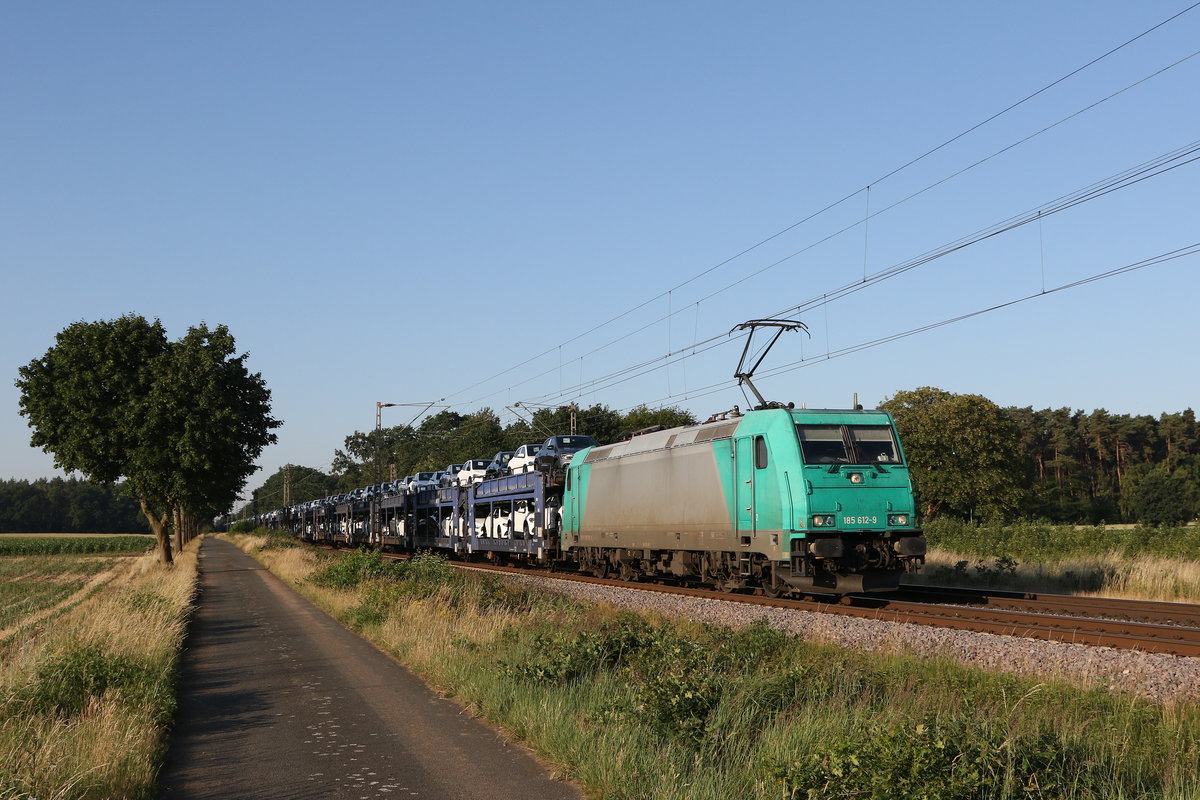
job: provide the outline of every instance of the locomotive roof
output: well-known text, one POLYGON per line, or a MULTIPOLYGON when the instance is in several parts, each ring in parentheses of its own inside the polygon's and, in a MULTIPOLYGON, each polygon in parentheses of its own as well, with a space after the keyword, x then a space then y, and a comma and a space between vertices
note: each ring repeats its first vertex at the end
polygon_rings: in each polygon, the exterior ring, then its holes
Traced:
POLYGON ((788 413, 794 418, 802 417, 816 424, 833 424, 846 421, 847 416, 870 416, 887 419, 886 412, 868 409, 770 409, 759 411, 752 410, 740 415, 694 425, 677 427, 635 436, 627 441, 594 447, 587 454, 584 464, 615 457, 620 457, 731 437, 747 415, 767 413, 788 413))

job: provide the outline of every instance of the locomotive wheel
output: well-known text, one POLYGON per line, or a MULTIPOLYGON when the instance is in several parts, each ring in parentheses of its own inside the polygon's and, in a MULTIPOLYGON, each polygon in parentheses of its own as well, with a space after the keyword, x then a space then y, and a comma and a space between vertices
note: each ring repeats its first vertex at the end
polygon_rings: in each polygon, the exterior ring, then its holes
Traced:
POLYGON ((774 567, 768 567, 766 574, 760 579, 760 584, 763 595, 768 598, 777 598, 784 594, 788 587, 776 578, 774 567))

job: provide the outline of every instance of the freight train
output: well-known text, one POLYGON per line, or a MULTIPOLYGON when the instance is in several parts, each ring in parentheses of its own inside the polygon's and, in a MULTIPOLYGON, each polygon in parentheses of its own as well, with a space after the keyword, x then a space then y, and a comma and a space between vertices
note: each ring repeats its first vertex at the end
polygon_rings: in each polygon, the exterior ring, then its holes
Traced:
POLYGON ((908 465, 891 416, 878 410, 813 410, 776 407, 740 412, 736 408, 701 424, 642 432, 615 444, 589 446, 561 459, 539 454, 535 469, 465 484, 388 492, 360 490, 345 498, 313 501, 263 515, 256 521, 308 541, 409 551, 435 550, 456 558, 528 563, 632 580, 669 579, 731 591, 758 589, 768 595, 802 592, 838 593, 893 590, 904 572, 919 572, 924 562, 926 539, 916 523, 908 465))

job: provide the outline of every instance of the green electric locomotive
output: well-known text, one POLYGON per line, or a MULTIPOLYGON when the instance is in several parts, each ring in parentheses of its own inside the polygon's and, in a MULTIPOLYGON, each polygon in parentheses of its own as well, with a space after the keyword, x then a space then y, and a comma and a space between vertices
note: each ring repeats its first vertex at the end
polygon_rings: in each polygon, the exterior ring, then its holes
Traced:
POLYGON ((924 562, 925 537, 916 524, 910 474, 892 419, 886 412, 871 410, 820 410, 773 408, 725 415, 708 423, 642 434, 620 443, 593 447, 575 454, 566 471, 559 525, 561 555, 584 571, 627 578, 670 576, 731 591, 759 586, 767 595, 796 591, 844 593, 895 589, 903 572, 918 572, 924 562))

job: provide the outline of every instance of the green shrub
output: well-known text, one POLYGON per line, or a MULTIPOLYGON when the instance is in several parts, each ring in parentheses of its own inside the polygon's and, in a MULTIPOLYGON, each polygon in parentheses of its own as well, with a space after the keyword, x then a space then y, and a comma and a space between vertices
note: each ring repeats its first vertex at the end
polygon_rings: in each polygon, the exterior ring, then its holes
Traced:
POLYGON ((908 800, 925 797, 931 800, 978 800, 982 798, 1021 798, 1029 800, 1057 798, 1111 798, 1117 765, 1103 761, 1048 732, 1012 735, 970 724, 961 718, 940 723, 930 722, 871 727, 863 738, 844 740, 821 747, 805 757, 775 767, 773 775, 782 781, 791 798, 837 797, 852 800, 908 800))
POLYGON ((343 614, 343 621, 354 630, 359 631, 368 626, 380 625, 386 620, 389 614, 389 608, 371 603, 364 603, 350 609, 343 614))
POLYGON ((331 588, 350 589, 365 581, 385 579, 398 580, 405 576, 406 563, 383 558, 379 551, 362 548, 337 559, 313 575, 310 580, 316 585, 331 588))
POLYGON ((83 713, 93 699, 99 699, 107 694, 119 696, 128 706, 152 708, 161 724, 168 722, 174 709, 173 687, 161 668, 126 655, 108 654, 98 645, 85 645, 70 648, 40 664, 36 673, 28 683, 16 691, 10 701, 22 714, 45 714, 70 718, 83 713))
POLYGON ((520 677, 560 683, 565 683, 591 676, 603 669, 614 669, 625 666, 632 658, 646 649, 661 643, 661 633, 640 617, 628 612, 621 612, 615 621, 603 623, 598 629, 588 629, 567 637, 560 632, 536 631, 528 645, 529 653, 518 662, 500 662, 508 671, 520 677))
MULTIPOLYGON (((723 737, 710 723, 714 713, 729 691, 734 691, 746 676, 758 673, 767 678, 751 690, 759 702, 779 709, 788 677, 797 675, 794 671, 772 672, 790 642, 785 634, 770 627, 764 619, 740 629, 734 630, 705 626, 700 636, 690 636, 671 625, 654 629, 654 639, 639 649, 631 664, 631 673, 637 689, 637 700, 650 725, 659 733, 688 744, 715 743, 723 737), (784 673, 781 684, 774 679, 784 673)), ((791 682, 790 690, 793 694, 797 685, 791 682)))
POLYGON ((265 536, 266 540, 260 549, 265 550, 276 550, 294 548, 299 546, 299 543, 289 532, 280 530, 270 530, 262 532, 265 536))

